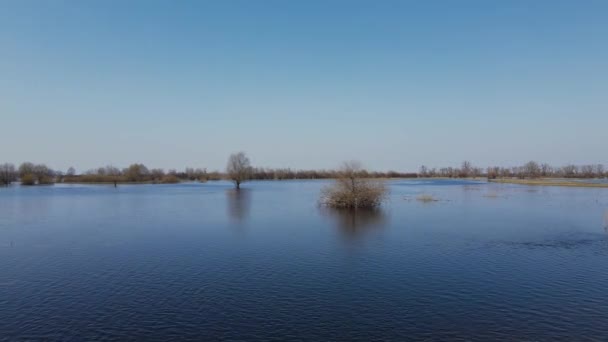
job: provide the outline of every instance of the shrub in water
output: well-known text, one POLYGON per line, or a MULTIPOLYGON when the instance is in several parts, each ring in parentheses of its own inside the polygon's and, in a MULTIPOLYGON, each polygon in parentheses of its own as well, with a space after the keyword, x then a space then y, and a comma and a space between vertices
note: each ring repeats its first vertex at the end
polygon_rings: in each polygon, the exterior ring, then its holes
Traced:
POLYGON ((338 208, 350 208, 354 209, 361 208, 374 208, 379 207, 386 197, 387 189, 382 181, 373 179, 365 178, 366 173, 357 162, 350 162, 343 165, 334 184, 328 186, 323 189, 321 195, 321 203, 329 207, 338 208))
POLYGON ((21 184, 24 185, 34 185, 36 184, 36 180, 34 175, 32 174, 26 174, 21 177, 21 184))

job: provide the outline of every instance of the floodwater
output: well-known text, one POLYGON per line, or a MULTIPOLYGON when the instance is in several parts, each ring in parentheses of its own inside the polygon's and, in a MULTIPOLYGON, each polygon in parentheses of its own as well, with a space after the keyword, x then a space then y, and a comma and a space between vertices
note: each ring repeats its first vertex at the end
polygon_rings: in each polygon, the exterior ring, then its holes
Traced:
POLYGON ((164 341, 173 339, 206 341, 221 340, 393 341, 498 340, 559 341, 608 340, 608 189, 594 188, 541 187, 448 180, 396 180, 390 182, 390 199, 381 210, 352 212, 323 209, 316 202, 324 181, 248 182, 236 193, 226 181, 201 184, 101 186, 69 185, 0 188, 0 340, 129 340, 164 341), (420 202, 415 198, 422 194, 432 195, 438 201, 420 202))

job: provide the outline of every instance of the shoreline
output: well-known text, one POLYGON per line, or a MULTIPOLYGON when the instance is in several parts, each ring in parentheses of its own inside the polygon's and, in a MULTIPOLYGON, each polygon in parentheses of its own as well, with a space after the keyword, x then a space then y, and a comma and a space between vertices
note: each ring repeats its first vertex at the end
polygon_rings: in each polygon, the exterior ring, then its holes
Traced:
POLYGON ((583 182, 581 178, 577 178, 572 180, 560 179, 552 179, 543 178, 539 179, 488 179, 488 183, 513 184, 533 186, 551 186, 574 187, 599 188, 608 188, 608 183, 597 183, 583 182))

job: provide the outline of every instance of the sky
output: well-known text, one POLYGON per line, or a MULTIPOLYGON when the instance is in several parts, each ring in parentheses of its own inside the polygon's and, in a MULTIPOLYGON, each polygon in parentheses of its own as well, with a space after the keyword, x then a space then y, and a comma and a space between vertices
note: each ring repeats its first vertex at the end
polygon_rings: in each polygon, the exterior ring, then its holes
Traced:
POLYGON ((335 168, 344 160, 358 160, 372 170, 416 171, 422 164, 430 167, 457 166, 465 159, 479 166, 512 166, 535 160, 559 166, 566 164, 608 163, 608 1, 372 1, 274 1, 270 0, 182 1, 120 1, 0 0, 0 162, 35 161, 63 171, 72 165, 79 171, 106 165, 124 167, 136 161, 157 168, 203 167, 222 170, 230 153, 245 150, 255 166, 307 169, 335 168))

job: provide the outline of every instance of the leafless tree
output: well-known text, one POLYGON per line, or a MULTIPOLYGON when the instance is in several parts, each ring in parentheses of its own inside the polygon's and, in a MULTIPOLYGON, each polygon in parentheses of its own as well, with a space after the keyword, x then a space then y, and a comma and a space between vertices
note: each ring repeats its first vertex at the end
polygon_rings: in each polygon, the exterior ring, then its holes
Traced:
POLYGON ((381 180, 375 180, 365 177, 368 173, 362 168, 360 163, 354 161, 344 163, 339 172, 335 183, 323 189, 321 195, 321 203, 327 206, 335 208, 349 208, 353 209, 366 208, 374 208, 379 207, 386 196, 387 190, 384 184, 381 180))
POLYGON ((66 173, 66 176, 73 177, 71 176, 75 176, 76 172, 76 169, 75 171, 74 167, 70 167, 70 169, 69 167, 66 173))
POLYGON ((157 168, 155 169, 150 169, 149 172, 152 181, 157 182, 161 181, 165 176, 165 173, 163 169, 157 168))
POLYGON ((525 177, 534 178, 536 178, 540 176, 541 172, 541 168, 538 163, 534 162, 535 161, 530 161, 523 166, 523 172, 525 177))
POLYGON ((17 173, 14 165, 12 164, 6 163, 4 164, 0 164, 0 184, 7 185, 11 184, 14 180, 15 182, 17 178, 17 173))
POLYGON ((240 184, 245 181, 249 179, 251 174, 252 170, 249 159, 244 152, 239 152, 233 154, 229 157, 226 169, 227 174, 229 178, 234 182, 236 189, 240 189, 240 184))
POLYGON ((576 177, 576 176, 578 172, 578 167, 574 165, 567 165, 563 167, 562 168, 562 175, 563 177, 572 178, 576 177))
POLYGON ((422 165, 419 170, 419 176, 422 177, 427 177, 428 175, 428 168, 424 165, 422 165))
POLYGON ((488 179, 495 179, 499 176, 500 172, 500 168, 498 167, 488 167, 486 173, 488 179))
POLYGON ((542 163, 540 167, 540 172, 542 177, 546 177, 552 175, 553 171, 553 169, 549 164, 545 163, 542 163))
POLYGON ((585 178, 590 178, 594 177, 595 166, 593 165, 584 165, 580 167, 581 172, 581 176, 585 178))
POLYGON ((597 164, 595 167, 595 171, 596 177, 600 178, 604 178, 605 176, 604 165, 600 164, 597 164))
POLYGON ((473 168, 472 163, 468 161, 464 161, 462 164, 460 172, 460 176, 464 178, 469 177, 471 176, 473 172, 473 168))

